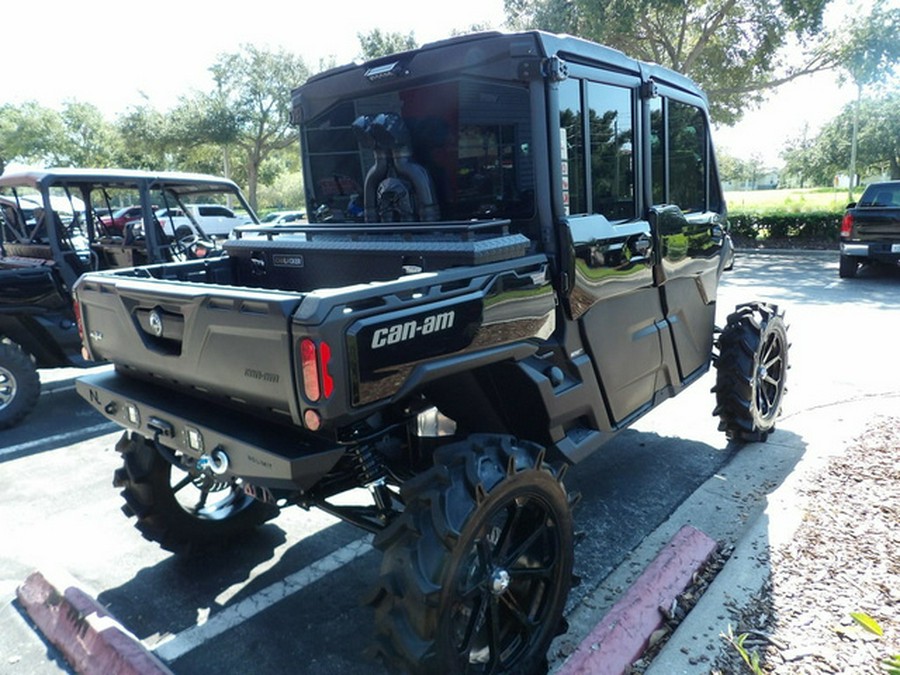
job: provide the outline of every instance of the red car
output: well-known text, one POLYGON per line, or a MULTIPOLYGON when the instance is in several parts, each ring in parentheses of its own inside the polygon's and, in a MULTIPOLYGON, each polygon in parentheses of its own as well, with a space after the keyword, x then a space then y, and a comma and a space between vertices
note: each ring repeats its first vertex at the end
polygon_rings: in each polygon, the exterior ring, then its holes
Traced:
POLYGON ((110 215, 103 216, 99 219, 103 225, 114 233, 122 233, 126 222, 141 218, 141 205, 133 205, 120 208, 115 211, 110 215))

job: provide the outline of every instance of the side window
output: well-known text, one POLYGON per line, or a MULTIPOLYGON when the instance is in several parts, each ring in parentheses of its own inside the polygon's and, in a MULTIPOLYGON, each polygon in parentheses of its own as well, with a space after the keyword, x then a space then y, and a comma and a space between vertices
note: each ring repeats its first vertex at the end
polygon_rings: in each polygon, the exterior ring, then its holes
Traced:
MULTIPOLYGON (((707 178, 709 170, 709 138, 706 120, 701 109, 692 105, 660 97, 650 101, 651 165, 652 197, 654 204, 668 203, 677 205, 683 212, 702 211, 707 210, 707 178)), ((714 194, 711 201, 719 202, 714 194)))
POLYGON ((587 98, 589 114, 589 121, 592 212, 603 214, 608 220, 621 220, 635 217, 635 209, 632 92, 626 88, 591 82, 587 86, 587 98))
POLYGON ((231 217, 231 213, 226 208, 217 206, 208 206, 206 207, 199 207, 198 211, 201 216, 210 217, 231 217))
POLYGON ((663 114, 662 97, 657 97, 650 100, 650 132, 651 154, 651 174, 652 202, 656 205, 666 203, 666 164, 665 159, 666 145, 665 122, 663 114))
POLYGON ((567 214, 587 214, 587 200, 585 179, 584 130, 581 96, 581 81, 573 78, 561 82, 559 88, 559 107, 560 111, 559 128, 559 139, 562 157, 563 195, 567 214))
POLYGON ((708 142, 705 118, 699 108, 675 101, 669 101, 669 201, 679 206, 684 212, 705 210, 707 152, 708 142))

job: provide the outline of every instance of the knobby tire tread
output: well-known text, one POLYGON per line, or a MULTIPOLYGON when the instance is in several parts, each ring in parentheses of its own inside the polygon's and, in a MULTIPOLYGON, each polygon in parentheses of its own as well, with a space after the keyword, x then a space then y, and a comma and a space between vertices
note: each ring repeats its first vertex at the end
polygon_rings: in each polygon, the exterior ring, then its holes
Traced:
MULTIPOLYGON (((477 517, 479 507, 509 476, 528 472, 527 476, 549 487, 565 505, 567 536, 571 542, 572 522, 565 491, 560 481, 563 470, 544 464, 542 447, 505 437, 477 435, 465 441, 451 444, 436 451, 434 468, 404 483, 401 492, 406 508, 387 528, 375 537, 374 546, 384 553, 379 582, 369 601, 375 610, 376 642, 370 652, 371 657, 381 660, 391 672, 432 673, 465 672, 441 657, 439 645, 443 606, 441 581, 455 551, 468 523, 477 517)), ((532 653, 513 670, 500 672, 533 673, 546 671, 545 646, 539 655, 532 653)), ((570 549, 562 554, 568 556, 564 587, 553 591, 562 594, 559 613, 546 641, 556 635, 571 576, 572 553, 570 549)))
POLYGON ((115 471, 113 485, 120 488, 125 504, 121 507, 125 515, 136 519, 134 525, 144 538, 160 545, 163 549, 184 555, 213 544, 224 543, 263 524, 278 514, 277 507, 246 497, 236 512, 220 520, 200 518, 185 511, 174 497, 170 484, 170 465, 150 442, 137 435, 132 436, 127 431, 116 444, 116 449, 123 457, 123 466, 115 471))

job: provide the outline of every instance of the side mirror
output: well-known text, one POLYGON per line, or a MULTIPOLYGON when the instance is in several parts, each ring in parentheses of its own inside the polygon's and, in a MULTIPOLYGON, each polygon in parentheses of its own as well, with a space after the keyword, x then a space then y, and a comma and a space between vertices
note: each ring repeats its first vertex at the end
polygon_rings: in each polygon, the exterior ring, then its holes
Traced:
POLYGON ((847 205, 846 209, 851 209, 856 207, 857 206, 857 202, 852 202, 847 205))
POLYGON ((656 231, 660 236, 679 234, 683 233, 688 227, 688 223, 681 209, 676 205, 661 205, 651 207, 648 214, 648 218, 652 229, 656 231))

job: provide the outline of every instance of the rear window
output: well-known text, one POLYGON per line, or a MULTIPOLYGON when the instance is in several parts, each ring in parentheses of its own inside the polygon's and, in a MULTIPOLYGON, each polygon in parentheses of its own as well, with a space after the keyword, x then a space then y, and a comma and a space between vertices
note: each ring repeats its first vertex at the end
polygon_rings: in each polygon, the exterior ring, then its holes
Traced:
POLYGON ((900 207, 900 182, 892 183, 874 184, 867 187, 859 201, 859 206, 868 207, 885 207, 896 206, 900 207))
POLYGON ((530 101, 526 85, 516 86, 465 79, 397 90, 345 101, 305 126, 304 135, 310 195, 316 219, 340 222, 363 222, 368 207, 372 222, 404 222, 416 220, 458 220, 531 217, 534 210, 534 161, 531 144, 530 101), (431 196, 437 204, 437 213, 425 212, 420 206, 429 202, 431 196))

